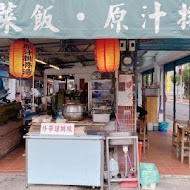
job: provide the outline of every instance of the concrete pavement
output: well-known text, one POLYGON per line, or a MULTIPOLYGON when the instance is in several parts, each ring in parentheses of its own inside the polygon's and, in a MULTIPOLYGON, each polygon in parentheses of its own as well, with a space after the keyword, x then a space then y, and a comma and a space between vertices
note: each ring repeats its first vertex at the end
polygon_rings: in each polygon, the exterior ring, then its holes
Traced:
MULTIPOLYGON (((180 103, 176 103, 176 119, 181 120, 189 120, 189 106, 188 104, 180 103)), ((171 101, 167 101, 166 104, 166 117, 169 119, 173 120, 173 102, 171 101)))
MULTIPOLYGON (((163 176, 165 175, 159 177, 161 178, 159 184, 157 184, 156 190, 186 190, 190 189, 190 176, 163 176)), ((0 174, 0 190, 26 190, 25 187, 25 174, 2 174, 4 173, 0 174)), ((64 186, 56 186, 36 185, 30 185, 28 188, 28 190, 89 190, 93 188, 82 187, 64 186)), ((112 190, 119 190, 118 186, 117 185, 113 185, 115 186, 112 186, 112 190)), ((122 188, 123 190, 127 190, 127 188, 122 188)), ((130 190, 134 190, 134 188, 130 188, 130 190)), ((98 189, 100 188, 96 188, 96 190, 98 189)))

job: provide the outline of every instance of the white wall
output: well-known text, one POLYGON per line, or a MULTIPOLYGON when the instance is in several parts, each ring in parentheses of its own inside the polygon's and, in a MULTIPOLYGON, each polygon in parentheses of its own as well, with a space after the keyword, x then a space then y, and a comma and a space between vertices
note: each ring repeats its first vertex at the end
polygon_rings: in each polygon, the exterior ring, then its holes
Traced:
POLYGON ((15 100, 16 88, 16 79, 8 79, 8 85, 9 91, 7 92, 11 93, 7 96, 7 99, 11 100, 15 100))
POLYGON ((53 92, 56 93, 59 91, 59 81, 58 80, 54 80, 53 87, 53 92))

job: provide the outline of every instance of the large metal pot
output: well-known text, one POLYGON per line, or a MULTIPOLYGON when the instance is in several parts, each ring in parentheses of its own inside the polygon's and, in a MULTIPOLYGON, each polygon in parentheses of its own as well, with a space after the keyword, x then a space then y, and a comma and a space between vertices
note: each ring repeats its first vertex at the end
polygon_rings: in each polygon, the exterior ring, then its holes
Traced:
POLYGON ((64 105, 63 110, 63 114, 65 119, 67 119, 71 121, 75 121, 82 120, 83 118, 84 109, 84 105, 80 104, 66 104, 68 105, 64 105))

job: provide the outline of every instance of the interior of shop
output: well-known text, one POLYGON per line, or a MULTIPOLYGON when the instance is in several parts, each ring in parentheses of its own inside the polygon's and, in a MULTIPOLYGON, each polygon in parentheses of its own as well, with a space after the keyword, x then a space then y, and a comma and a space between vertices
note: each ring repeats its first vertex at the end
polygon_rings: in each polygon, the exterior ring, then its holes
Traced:
MULTIPOLYGON (((67 40, 45 39, 29 39, 28 41, 34 45, 36 49, 36 67, 34 75, 27 79, 17 78, 9 73, 9 54, 11 44, 18 40, 0 39, 0 68, 1 72, 0 91, 0 120, 2 132, 1 137, 1 141, 9 141, 5 138, 13 139, 11 142, 7 142, 6 146, 1 147, 0 157, 1 171, 3 173, 18 172, 22 173, 26 171, 26 166, 25 140, 28 141, 27 136, 24 141, 22 137, 28 133, 40 133, 42 129, 41 123, 60 123, 75 124, 75 137, 82 136, 81 142, 89 140, 86 135, 94 135, 102 147, 102 137, 111 132, 124 132, 133 133, 138 131, 138 137, 142 144, 142 162, 153 163, 157 166, 160 174, 172 174, 190 175, 189 157, 184 156, 183 164, 181 161, 181 153, 178 155, 179 148, 177 144, 177 135, 174 140, 174 135, 178 125, 183 125, 188 126, 190 118, 189 101, 189 89, 182 74, 186 67, 190 67, 190 51, 164 50, 149 50, 137 45, 129 46, 133 43, 138 43, 134 40, 120 40, 120 64, 119 69, 114 72, 100 72, 97 66, 95 54, 95 40, 67 40), (167 122, 168 126, 159 132, 159 122, 167 122), (174 122, 177 120, 187 121, 187 123, 174 122), (12 120, 12 126, 8 121, 12 120), (181 114, 183 109, 185 114, 181 114), (99 139, 96 135, 101 136, 99 139)), ((110 139, 112 143, 107 154, 113 159, 119 162, 120 178, 126 178, 127 174, 134 167, 138 168, 135 158, 137 152, 135 148, 129 149, 132 159, 132 168, 130 162, 124 159, 128 151, 128 145, 117 148, 114 147, 114 140, 110 139)), ((78 144, 67 145, 78 147, 78 152, 83 151, 78 144)), ((58 156, 54 151, 50 151, 46 156, 50 154, 58 156)), ((32 149, 30 154, 38 156, 32 149)), ((39 145, 37 143, 34 147, 37 149, 39 145)), ((100 157, 100 162, 105 158, 100 157)), ((102 151, 100 150, 97 145, 97 151, 102 151)), ((91 150, 88 146, 87 152, 91 150)), ((60 144, 55 145, 61 148, 60 144)), ((184 134, 189 134, 187 130, 184 134)), ((35 135, 35 139, 40 138, 35 135)), ((102 175, 106 176, 105 171, 102 175)), ((52 150, 53 146, 49 144, 52 150)), ((65 143, 61 146, 67 146, 65 143)), ((76 176, 80 174, 76 172, 76 176)))

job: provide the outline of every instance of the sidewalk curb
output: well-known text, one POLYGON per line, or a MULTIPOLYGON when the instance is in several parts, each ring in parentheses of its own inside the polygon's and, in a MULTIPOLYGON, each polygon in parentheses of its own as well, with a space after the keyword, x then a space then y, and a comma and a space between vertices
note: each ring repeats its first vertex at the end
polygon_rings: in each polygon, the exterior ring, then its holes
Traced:
POLYGON ((190 175, 165 175, 161 174, 160 177, 160 179, 167 179, 169 178, 172 179, 170 178, 175 179, 190 179, 190 175))
MULTIPOLYGON (((176 101, 176 103, 184 105, 188 105, 190 104, 185 102, 184 104, 184 102, 180 102, 176 101)), ((167 104, 167 101, 169 102, 173 102, 173 100, 168 100, 166 101, 167 104)))

